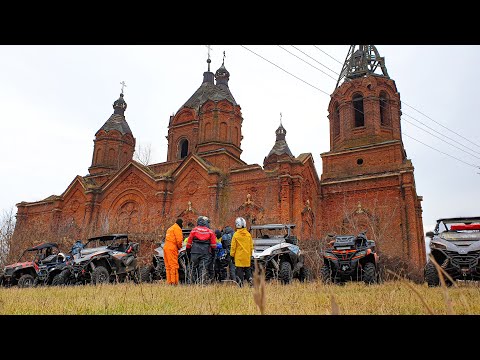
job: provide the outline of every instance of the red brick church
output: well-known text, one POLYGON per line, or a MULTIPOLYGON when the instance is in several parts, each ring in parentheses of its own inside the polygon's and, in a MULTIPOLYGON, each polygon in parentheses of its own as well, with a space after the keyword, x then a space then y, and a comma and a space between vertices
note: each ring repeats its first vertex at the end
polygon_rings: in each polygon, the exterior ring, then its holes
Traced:
MULTIPOLYGON (((229 88, 230 74, 223 63, 215 73, 210 71, 210 58, 201 85, 168 122, 168 149, 166 162, 146 165, 133 160, 136 140, 125 118, 127 106, 123 93, 113 104, 113 113, 95 134, 91 165, 87 176, 76 176, 61 195, 53 195, 41 201, 19 203, 14 241, 23 243, 34 234, 39 238, 64 244, 66 249, 77 239, 112 232, 125 232, 147 244, 159 241, 169 226, 180 216, 188 226, 194 226, 199 215, 208 215, 214 229, 234 224, 235 217, 243 216, 249 224, 274 223, 295 223, 300 241, 323 241, 328 233, 352 233, 367 229, 367 236, 377 241, 379 251, 411 262, 419 268, 424 265, 426 258, 422 219, 421 197, 416 194, 413 165, 406 155, 401 136, 401 101, 395 83, 388 75, 383 59, 373 45, 351 46, 329 106, 330 136, 330 151, 322 154, 323 174, 318 176, 311 153, 293 154, 287 144, 287 130, 281 125, 275 130, 276 140, 262 165, 245 163, 241 158, 242 127, 243 119, 241 109, 229 88)), ((144 245, 144 252, 152 248, 144 245)))

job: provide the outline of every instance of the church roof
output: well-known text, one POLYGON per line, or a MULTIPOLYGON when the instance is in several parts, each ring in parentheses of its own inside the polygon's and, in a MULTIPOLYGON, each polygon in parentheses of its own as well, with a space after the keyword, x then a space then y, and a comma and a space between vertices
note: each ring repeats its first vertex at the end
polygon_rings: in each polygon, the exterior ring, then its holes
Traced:
POLYGON ((238 105, 235 100, 228 87, 221 87, 212 83, 208 82, 204 82, 197 90, 187 101, 181 108, 185 107, 192 108, 198 110, 206 101, 211 100, 217 102, 223 100, 227 100, 234 105, 238 105))
POLYGON ((127 105, 124 99, 124 95, 125 94, 121 93, 119 98, 113 103, 114 113, 110 117, 100 129, 99 131, 103 130, 107 132, 111 130, 117 130, 123 135, 128 134, 126 133, 133 134, 125 118, 124 113, 127 107, 127 105))
POLYGON ((286 154, 292 157, 294 157, 288 146, 288 145, 285 139, 286 131, 282 125, 281 123, 279 127, 276 131, 276 141, 273 147, 269 153, 267 157, 274 154, 279 155, 286 154))
POLYGON ((111 130, 115 130, 119 131, 122 135, 127 134, 127 133, 132 134, 132 132, 130 128, 123 115, 113 113, 110 117, 101 128, 100 130, 103 130, 107 132, 111 130))

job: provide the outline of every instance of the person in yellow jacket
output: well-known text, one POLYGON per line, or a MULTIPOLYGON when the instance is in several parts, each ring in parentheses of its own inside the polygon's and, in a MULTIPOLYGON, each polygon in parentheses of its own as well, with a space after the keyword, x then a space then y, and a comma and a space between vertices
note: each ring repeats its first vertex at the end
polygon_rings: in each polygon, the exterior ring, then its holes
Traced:
POLYGON ((183 236, 182 231, 183 221, 180 217, 166 232, 165 244, 163 248, 164 252, 164 258, 165 266, 166 270, 167 284, 178 285, 179 279, 179 273, 178 252, 181 248, 183 244, 183 236))
POLYGON ((246 228, 246 222, 244 218, 238 217, 235 221, 236 232, 233 235, 231 244, 230 255, 234 260, 236 270, 236 278, 238 286, 243 286, 243 282, 245 278, 252 285, 251 259, 253 252, 253 240, 251 235, 246 228))

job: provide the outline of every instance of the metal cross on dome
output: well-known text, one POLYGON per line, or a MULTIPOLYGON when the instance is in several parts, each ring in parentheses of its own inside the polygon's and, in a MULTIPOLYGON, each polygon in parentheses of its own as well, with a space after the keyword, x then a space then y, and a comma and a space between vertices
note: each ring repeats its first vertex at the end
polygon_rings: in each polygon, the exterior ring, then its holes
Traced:
POLYGON ((208 59, 210 59, 210 51, 213 50, 211 46, 212 45, 204 45, 207 47, 208 51, 207 56, 208 54, 208 59))
POLYGON ((124 92, 124 87, 126 87, 127 86, 125 82, 123 81, 119 83, 122 85, 121 93, 123 94, 124 92))

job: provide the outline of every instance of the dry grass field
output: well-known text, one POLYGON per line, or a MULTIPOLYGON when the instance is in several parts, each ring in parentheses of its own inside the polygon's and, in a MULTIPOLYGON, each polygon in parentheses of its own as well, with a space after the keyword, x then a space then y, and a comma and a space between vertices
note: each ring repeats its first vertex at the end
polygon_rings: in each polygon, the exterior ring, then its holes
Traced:
POLYGON ((324 285, 318 281, 303 283, 296 281, 287 285, 273 282, 240 288, 232 283, 228 283, 202 286, 192 285, 167 286, 162 280, 151 284, 135 284, 131 283, 91 286, 19 288, 0 288, 0 315, 199 315, 326 315, 330 314, 349 315, 407 315, 480 314, 480 285, 473 283, 466 283, 447 288, 442 287, 430 288, 425 284, 420 285, 402 280, 373 285, 351 282, 344 285, 324 285))

